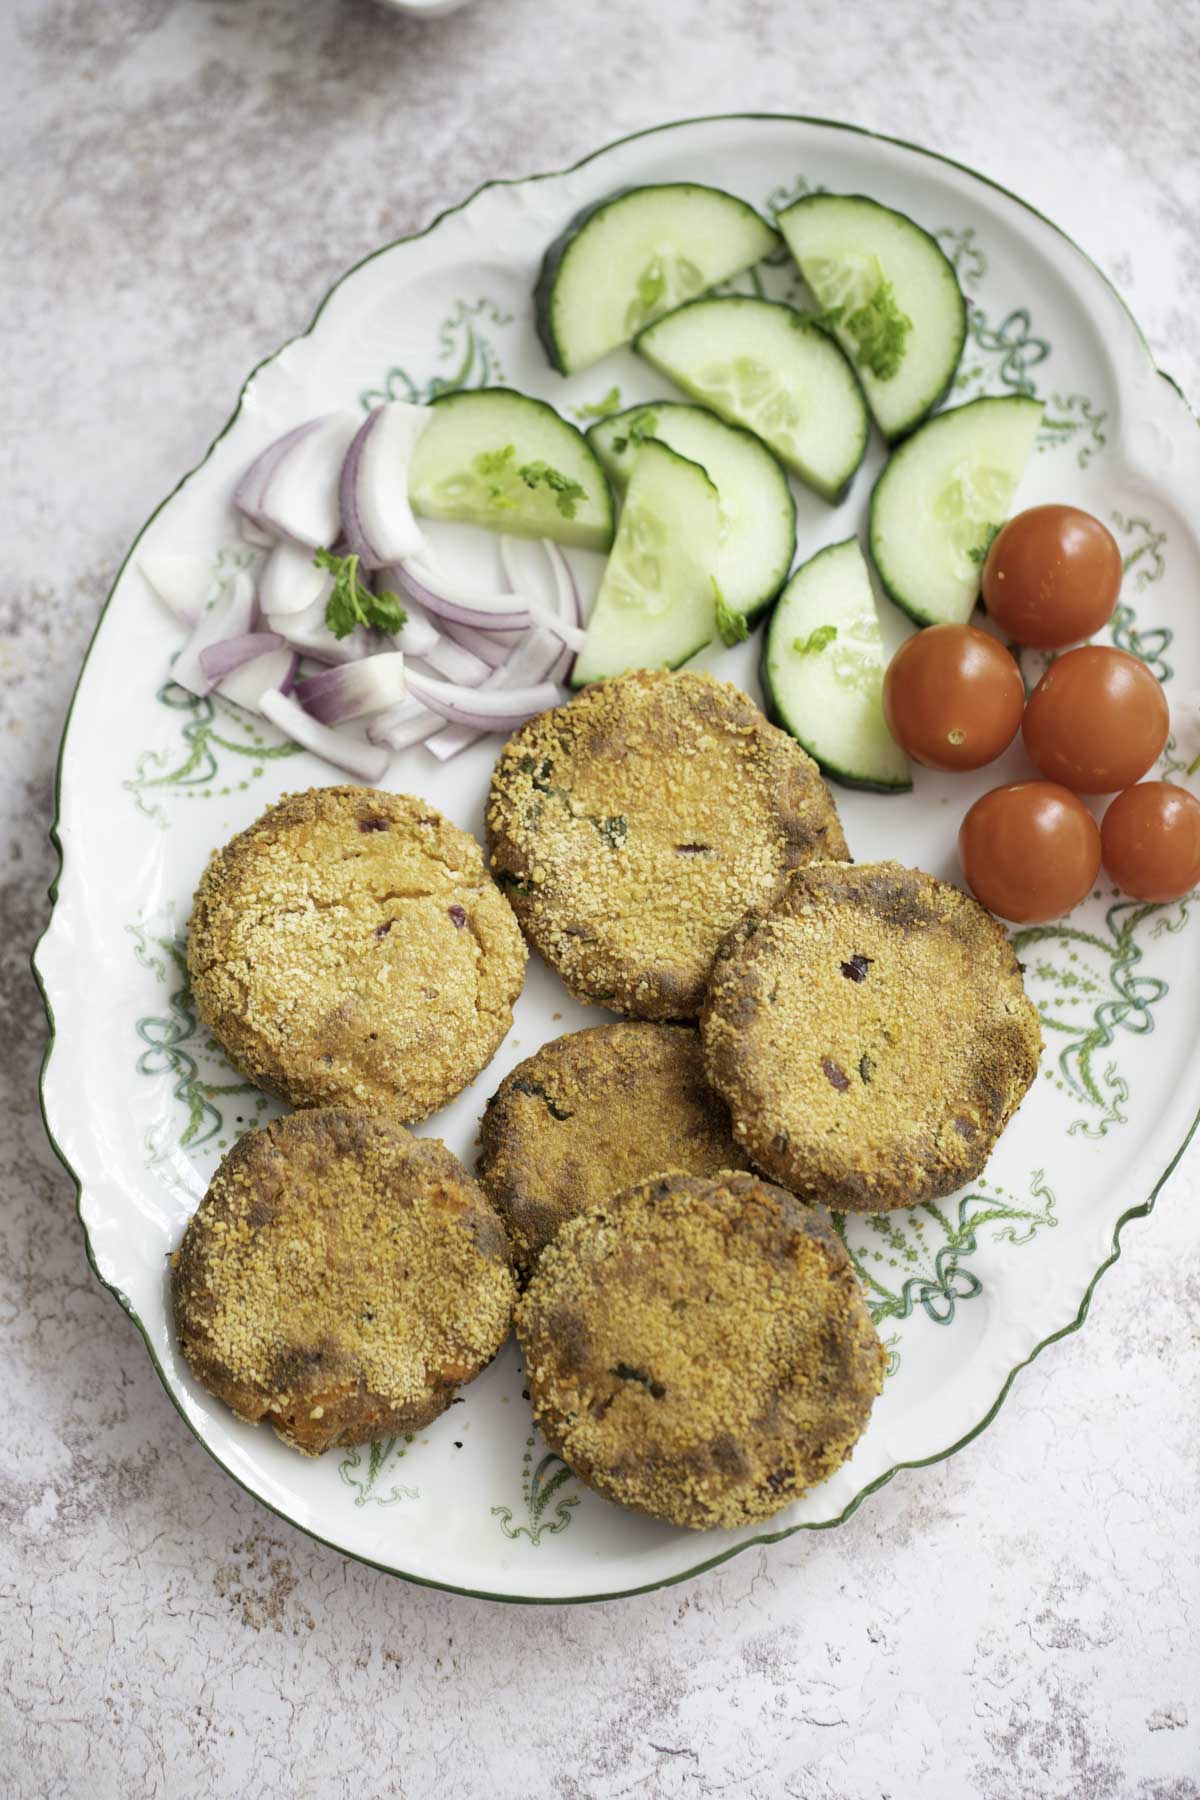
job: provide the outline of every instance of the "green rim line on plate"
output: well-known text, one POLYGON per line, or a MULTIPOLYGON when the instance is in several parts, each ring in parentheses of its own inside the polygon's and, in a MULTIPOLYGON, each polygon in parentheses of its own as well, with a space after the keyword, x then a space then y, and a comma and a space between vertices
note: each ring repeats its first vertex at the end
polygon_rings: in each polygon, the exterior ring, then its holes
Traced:
POLYGON ((112 1293, 141 1334, 153 1366, 176 1411, 216 1464, 266 1510, 319 1543, 364 1565, 415 1584, 468 1597, 528 1605, 572 1605, 622 1599, 676 1585, 708 1571, 753 1547, 773 1544, 802 1531, 830 1530, 846 1522, 868 1496, 880 1490, 903 1470, 930 1467, 949 1458, 982 1433, 997 1415, 1018 1374, 1048 1347, 1083 1326, 1099 1280, 1120 1257, 1122 1231, 1131 1220, 1148 1216, 1200 1126, 1199 1111, 1145 1199, 1121 1213, 1113 1228, 1112 1249, 1088 1282, 1075 1317, 1033 1346, 1028 1355, 1011 1370, 984 1416, 957 1441, 925 1458, 899 1462, 861 1489, 836 1518, 760 1533, 676 1573, 638 1586, 602 1594, 535 1596, 490 1593, 398 1570, 340 1545, 292 1519, 253 1490, 224 1464, 184 1411, 155 1352, 146 1328, 126 1295, 100 1273, 82 1211, 83 1183, 54 1136, 46 1110, 46 1078, 55 1048, 55 1018, 37 958, 52 926, 64 865, 60 832, 63 762, 78 693, 110 603, 147 530, 192 477, 204 467, 240 415, 248 388, 260 371, 290 347, 311 334, 335 293, 360 269, 397 246, 418 242, 489 190, 565 177, 616 148, 686 126, 742 122, 807 125, 852 134, 919 155, 971 177, 1019 206, 1068 243, 1100 277, 1129 320, 1154 371, 1172 387, 1195 424, 1200 422, 1176 379, 1158 366, 1137 320, 1110 278, 1074 240, 1029 202, 964 163, 910 141, 853 124, 812 115, 748 112, 706 115, 670 121, 623 136, 592 151, 568 166, 527 176, 495 178, 480 185, 462 201, 442 210, 421 230, 379 246, 342 273, 320 301, 307 328, 255 363, 239 390, 236 406, 198 463, 185 472, 145 520, 121 562, 92 631, 66 713, 56 766, 54 818, 48 835, 60 863, 49 890, 52 914, 31 955, 32 971, 47 1019, 48 1039, 40 1070, 39 1103, 48 1140, 75 1187, 76 1213, 84 1236, 86 1256, 99 1282, 112 1293))

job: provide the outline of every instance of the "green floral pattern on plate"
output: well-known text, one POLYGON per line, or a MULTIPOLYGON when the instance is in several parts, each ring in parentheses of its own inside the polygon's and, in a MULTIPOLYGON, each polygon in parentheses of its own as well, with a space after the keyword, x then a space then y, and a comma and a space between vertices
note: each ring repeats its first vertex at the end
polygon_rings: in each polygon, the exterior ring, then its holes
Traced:
POLYGON ((352 1446, 343 1455, 338 1465, 339 1478, 354 1492, 353 1505, 360 1508, 370 1504, 386 1506, 421 1497, 419 1488, 394 1483, 384 1492, 379 1490, 385 1473, 392 1475, 414 1440, 412 1435, 397 1435, 371 1442, 368 1446, 352 1446))
POLYGON ((1023 928, 1011 935, 1016 954, 1026 964, 1027 983, 1038 1002, 1048 1051, 1054 1055, 1058 1074, 1043 1060, 1042 1079, 1054 1081, 1061 1093, 1090 1110, 1072 1121, 1067 1132, 1097 1139, 1128 1119, 1123 1109, 1131 1092, 1113 1051, 1120 1033, 1142 1036, 1154 1030, 1152 1010, 1169 992, 1169 982, 1142 969, 1145 952, 1140 937, 1158 938, 1181 931, 1189 915, 1186 901, 1168 907, 1119 898, 1106 910, 1104 937, 1065 920, 1023 928))
POLYGON ((136 1057, 136 1072, 147 1078, 170 1081, 173 1115, 146 1135, 147 1166, 157 1165, 171 1148, 195 1152, 214 1144, 223 1151, 232 1140, 222 1103, 234 1096, 245 1096, 238 1102, 258 1116, 268 1108, 268 1099, 251 1084, 237 1076, 214 1041, 200 1030, 190 991, 184 943, 179 939, 141 921, 127 926, 138 961, 169 989, 165 1010, 138 1018, 134 1027, 142 1048, 136 1057))
POLYGON ((502 1505, 492 1505, 491 1514, 498 1519, 505 1537, 515 1540, 525 1536, 533 1547, 538 1547, 544 1534, 557 1535, 571 1524, 571 1510, 579 1504, 579 1496, 575 1494, 562 1495, 560 1490, 575 1479, 563 1459, 548 1451, 534 1465, 533 1458, 537 1440, 529 1435, 522 1461, 522 1487, 526 1510, 526 1521, 514 1526, 512 1508, 502 1505), (546 1517, 551 1501, 555 1502, 552 1516, 546 1517))

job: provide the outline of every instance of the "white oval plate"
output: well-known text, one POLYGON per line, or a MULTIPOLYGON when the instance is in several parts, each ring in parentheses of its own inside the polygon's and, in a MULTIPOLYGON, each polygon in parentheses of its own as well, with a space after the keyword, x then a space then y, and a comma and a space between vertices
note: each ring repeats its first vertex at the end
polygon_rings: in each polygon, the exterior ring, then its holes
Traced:
MULTIPOLYGON (((54 916, 36 957, 54 1035, 43 1084, 48 1129, 76 1183, 89 1257, 140 1329, 172 1400, 215 1459, 273 1510, 341 1550, 412 1579, 502 1598, 542 1601, 609 1596, 679 1580, 758 1541, 839 1522, 899 1469, 946 1457, 991 1419, 1017 1370, 1051 1340, 1078 1325, 1127 1218, 1146 1212, 1193 1130, 1200 1101, 1200 934, 1186 904, 1141 906, 1102 886, 1064 925, 1017 934, 1047 1036, 1040 1077, 980 1182, 943 1204, 850 1224, 849 1239, 892 1361, 884 1392, 850 1464, 763 1530, 685 1534, 621 1511, 581 1488, 535 1436, 513 1346, 422 1436, 304 1461, 197 1389, 177 1354, 169 1318, 166 1264, 223 1148, 273 1107, 238 1081, 196 1023, 184 982, 180 941, 205 857, 284 791, 337 779, 228 704, 192 700, 166 678, 180 633, 151 596, 136 565, 143 553, 193 554, 209 559, 214 587, 257 554, 241 541, 229 501, 235 478, 261 446, 295 422, 330 407, 504 381, 547 397, 568 416, 619 386, 624 402, 652 397, 663 385, 628 352, 568 381, 549 370, 531 325, 530 292, 545 246, 582 205, 633 183, 700 177, 769 208, 810 187, 864 192, 903 209, 941 237, 972 301, 970 336, 952 402, 983 392, 1035 391, 1047 400, 1046 427, 1017 501, 1075 500, 1111 523, 1128 563, 1115 637, 1151 661, 1175 707, 1166 767, 1179 777, 1200 750, 1200 546, 1186 516, 1200 488, 1200 436, 1177 390, 1154 369, 1133 320, 1095 266, 1047 221, 979 176, 913 147, 824 121, 733 116, 664 127, 612 145, 568 172, 485 188, 418 237, 380 250, 336 285, 308 331, 256 369, 224 434, 148 523, 116 581, 84 668, 62 748, 58 829, 63 861, 54 916)), ((857 859, 894 856, 954 879, 957 820, 974 794, 1024 767, 1017 751, 975 779, 919 775, 911 798, 836 793, 857 859)), ((470 1160, 477 1117, 502 1074, 545 1039, 591 1020, 535 960, 511 1035, 477 1083, 427 1126, 470 1160)), ((420 748, 395 759, 387 785, 418 791, 477 834, 495 744, 483 744, 443 769, 420 748)), ((800 557, 861 528, 883 449, 876 441, 847 501, 835 511, 804 491, 798 495, 800 557)), ((702 659, 757 696, 754 643, 702 659)), ((795 292, 787 266, 761 275, 770 294, 795 292)))

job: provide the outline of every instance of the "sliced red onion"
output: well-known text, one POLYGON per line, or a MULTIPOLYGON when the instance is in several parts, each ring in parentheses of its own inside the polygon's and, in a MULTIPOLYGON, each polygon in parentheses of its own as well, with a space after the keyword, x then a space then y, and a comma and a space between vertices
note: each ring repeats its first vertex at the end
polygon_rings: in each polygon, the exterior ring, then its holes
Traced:
POLYGON ((138 568, 157 597, 175 618, 190 627, 196 626, 205 609, 206 599, 213 582, 212 557, 181 554, 153 554, 139 559, 138 568))
POLYGON ((336 665, 354 662, 372 653, 388 641, 378 634, 360 626, 339 640, 330 630, 325 621, 326 601, 322 599, 301 614, 266 614, 265 624, 280 634, 286 642, 305 655, 325 664, 336 665))
POLYGON ((562 618, 578 627, 583 626, 583 615, 578 586, 569 562, 558 545, 551 540, 543 539, 542 544, 554 574, 557 601, 559 613, 562 618))
POLYGON ((364 782, 372 784, 378 783, 386 772, 389 760, 388 749, 368 743, 353 733, 324 725, 310 715, 292 698, 277 691, 269 691, 261 696, 260 709, 265 717, 294 742, 364 782))
POLYGON ((239 572, 199 621, 171 667, 171 680, 199 697, 208 695, 216 681, 205 673, 201 663, 201 656, 205 650, 227 638, 243 636, 251 630, 255 606, 254 584, 246 572, 239 572))
MULTIPOLYGON (((509 691, 547 680, 556 681, 573 658, 571 654, 551 632, 539 629, 526 635, 510 656, 504 667, 493 671, 485 685, 487 691, 509 691)), ((426 740, 428 750, 441 761, 448 761, 487 733, 481 729, 451 724, 426 740)))
POLYGON ((467 688, 444 682, 410 670, 408 674, 408 684, 413 697, 451 722, 486 731, 510 731, 536 714, 559 704, 568 697, 562 688, 549 682, 513 689, 467 688))
POLYGON ((375 715, 367 725, 367 737, 373 743, 384 745, 396 752, 415 746, 445 729, 441 717, 410 698, 386 712, 375 715))
MULTIPOLYGON (((412 656, 422 656, 441 639, 442 631, 410 597, 405 597, 406 622, 399 632, 392 634, 392 641, 396 648, 412 656)), ((383 569, 375 578, 374 584, 377 591, 393 590, 397 584, 389 579, 389 570, 383 569)))
POLYGON ((502 536, 499 541, 500 558, 509 586, 529 603, 535 619, 555 631, 573 654, 581 648, 584 639, 578 593, 570 567, 558 546, 548 539, 533 540, 502 536))
POLYGON ((394 564, 393 573, 405 591, 436 617, 483 630, 520 631, 528 628, 532 620, 527 605, 515 595, 484 591, 468 587, 430 566, 421 558, 411 557, 394 564))
POLYGON ((223 697, 252 712, 261 714, 260 700, 265 692, 276 690, 287 695, 291 690, 300 666, 300 657, 292 650, 285 648, 270 652, 247 663, 218 683, 216 691, 223 697))
POLYGON ((327 600, 333 585, 333 578, 327 571, 317 566, 311 548, 284 540, 275 546, 260 572, 258 590, 259 603, 263 612, 276 617, 297 614, 327 600))
POLYGON ((249 632, 223 639, 200 651, 199 660, 202 673, 216 685, 243 666, 261 656, 284 647, 284 640, 279 634, 271 632, 249 632))
POLYGON ((342 527, 350 552, 358 555, 364 568, 373 569, 421 553, 425 539, 412 514, 408 498, 408 468, 412 450, 432 415, 429 408, 402 402, 389 402, 373 409, 357 431, 347 449, 340 472, 339 497, 342 527))
POLYGON ((310 715, 325 725, 338 726, 349 721, 396 707, 406 698, 405 659, 402 653, 394 651, 368 657, 356 663, 324 671, 300 681, 295 687, 295 697, 310 715))
POLYGON ((314 549, 333 545, 340 531, 339 482, 342 465, 358 427, 359 415, 348 410, 330 414, 309 423, 309 428, 297 433, 267 474, 252 516, 260 527, 314 549))
POLYGON ((246 469, 234 490, 233 503, 236 509, 266 536, 269 531, 260 511, 268 483, 282 460, 292 448, 321 423, 321 419, 311 419, 289 431, 266 446, 246 469))
POLYGON ((240 528, 240 534, 244 542, 256 547, 269 550, 274 547, 277 541, 276 537, 263 529, 247 517, 243 516, 240 528))
POLYGON ((434 643, 420 659, 429 669, 449 682, 474 689, 484 684, 492 671, 488 663, 452 641, 443 638, 434 643))
POLYGON ((444 620, 442 624, 445 636, 485 662, 494 670, 503 666, 520 639, 521 633, 486 632, 444 620))

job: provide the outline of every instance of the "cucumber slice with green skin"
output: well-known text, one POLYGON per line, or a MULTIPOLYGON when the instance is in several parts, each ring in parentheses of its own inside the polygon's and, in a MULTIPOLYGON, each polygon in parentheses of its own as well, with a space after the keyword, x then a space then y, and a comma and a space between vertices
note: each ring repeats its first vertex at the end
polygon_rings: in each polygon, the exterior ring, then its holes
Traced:
POLYGON ((687 304, 638 335, 634 348, 688 394, 734 425, 746 427, 761 438, 787 467, 831 503, 840 499, 861 462, 868 438, 868 412, 852 367, 831 336, 787 304, 742 296, 706 298, 687 304))
POLYGON ((912 787, 909 759, 890 734, 884 718, 881 695, 886 662, 880 626, 866 561, 855 537, 822 550, 796 570, 775 607, 764 644, 761 675, 769 716, 788 731, 830 777, 847 786, 886 792, 904 792, 912 787))
POLYGON ((570 681, 576 687, 635 668, 677 667, 710 642, 716 631, 716 597, 713 580, 720 539, 720 514, 717 490, 702 467, 652 438, 641 446, 628 486, 617 535, 588 623, 585 643, 576 660, 570 681))
POLYGON ((752 620, 770 604, 784 584, 795 553, 796 535, 795 503, 784 469, 760 438, 743 428, 730 426, 705 407, 662 400, 632 407, 592 425, 586 436, 619 492, 627 486, 643 442, 651 436, 703 467, 718 490, 722 535, 714 573, 727 606, 752 620))
POLYGON ((822 309, 839 312, 832 328, 857 371, 872 413, 884 435, 894 441, 915 427, 947 393, 961 357, 967 326, 966 306, 954 268, 934 238, 906 215, 862 196, 813 194, 794 203, 779 215, 779 227, 798 266, 822 309))
POLYGON ((605 473, 583 434, 543 401, 502 387, 446 394, 432 403, 430 420, 415 445, 409 466, 409 499, 414 511, 423 516, 472 524, 512 535, 551 539, 561 544, 605 552, 613 542, 614 520, 612 496, 605 473))
POLYGON ((978 598, 983 560, 995 530, 1004 522, 1042 422, 1043 402, 1024 396, 980 399, 932 417, 893 452, 875 484, 871 500, 869 534, 871 556, 889 597, 919 624, 962 623, 970 617, 978 598))
POLYGON ((552 365, 563 374, 577 373, 631 340, 642 327, 691 298, 734 276, 779 248, 778 236, 749 204, 723 190, 697 183, 670 183, 622 190, 580 213, 546 253, 534 294, 536 327, 552 365))

